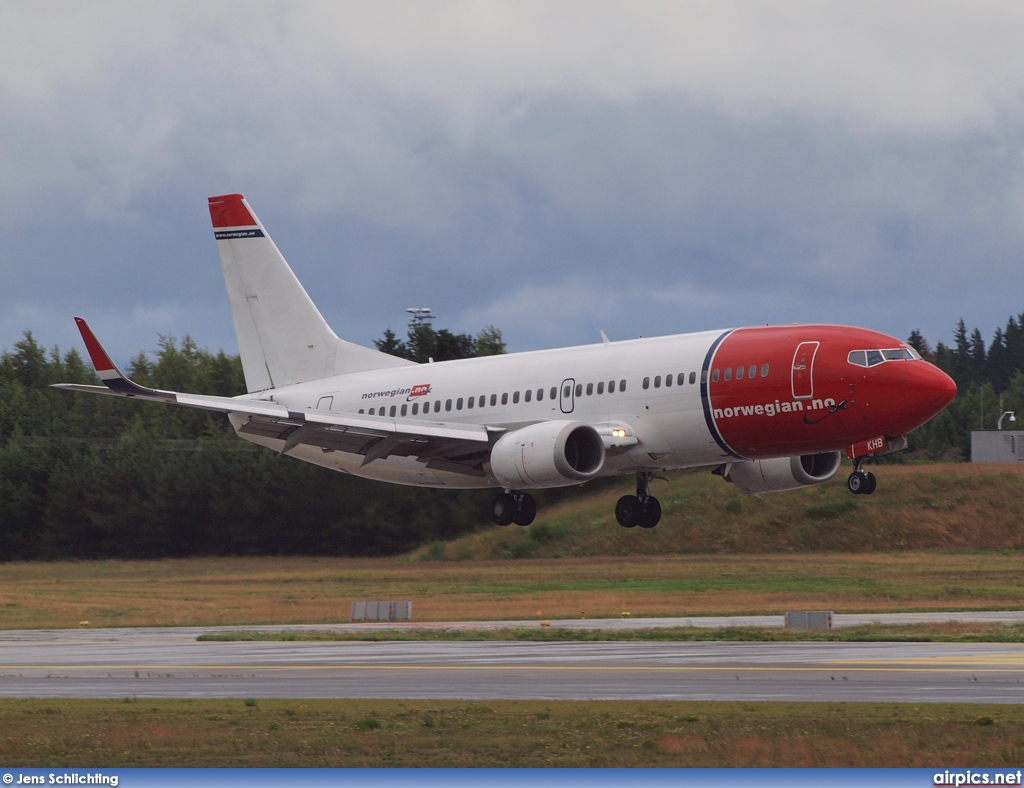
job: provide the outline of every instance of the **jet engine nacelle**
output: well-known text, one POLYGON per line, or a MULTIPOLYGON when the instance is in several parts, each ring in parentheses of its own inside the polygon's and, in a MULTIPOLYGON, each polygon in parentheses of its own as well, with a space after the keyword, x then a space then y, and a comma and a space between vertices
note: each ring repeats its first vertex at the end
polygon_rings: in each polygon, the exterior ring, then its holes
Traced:
POLYGON ((492 474, 501 485, 509 489, 531 489, 572 485, 591 479, 601 470, 605 459, 604 443, 598 432, 590 425, 575 421, 549 421, 535 424, 502 435, 491 450, 490 462, 492 474))
POLYGON ((732 463, 725 475, 726 480, 734 483, 739 490, 747 494, 751 494, 791 490, 828 481, 836 475, 841 463, 841 453, 837 451, 824 453, 732 463))

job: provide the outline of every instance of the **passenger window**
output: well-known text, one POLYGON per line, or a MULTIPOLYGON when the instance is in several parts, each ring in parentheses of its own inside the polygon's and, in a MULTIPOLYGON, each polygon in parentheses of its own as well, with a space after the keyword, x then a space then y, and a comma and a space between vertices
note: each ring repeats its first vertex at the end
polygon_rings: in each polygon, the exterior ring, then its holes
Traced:
POLYGON ((724 381, 730 381, 731 378, 732 368, 726 368, 724 372, 724 381))
POLYGON ((434 412, 439 414, 441 406, 441 401, 439 400, 434 402, 434 412))
POLYGON ((565 398, 569 398, 571 394, 571 387, 567 385, 564 389, 563 396, 565 398))
POLYGON ((371 408, 369 410, 369 414, 367 415, 375 415, 375 408, 371 408))
POLYGON ((549 393, 550 399, 554 400, 555 398, 556 400, 557 392, 557 387, 551 387, 549 393))
POLYGON ((769 371, 769 364, 763 364, 761 368, 761 378, 767 378, 769 371))
POLYGON ((463 408, 463 403, 465 401, 461 397, 456 399, 456 410, 462 410, 463 408))
POLYGON ((673 383, 673 376, 670 374, 666 376, 665 381, 665 386, 667 387, 671 387, 673 383))
POLYGON ((600 395, 604 393, 604 387, 605 385, 603 381, 597 383, 597 394, 600 395))
POLYGON ((593 393, 594 388, 593 383, 588 383, 586 386, 586 392, 587 396, 591 396, 593 393))
POLYGON ((419 405, 418 403, 414 403, 412 407, 412 415, 417 415, 418 413, 419 405))
POLYGON ((360 414, 364 414, 364 409, 359 409, 358 413, 360 414))
POLYGON ((740 366, 742 367, 737 367, 736 372, 736 380, 742 380, 744 376, 744 367, 740 366))
POLYGON ((497 403, 497 396, 496 394, 492 394, 491 396, 490 394, 490 406, 494 407, 497 403))
POLYGON ((680 386, 684 385, 685 381, 685 373, 678 373, 676 383, 679 387, 680 386))
POLYGON ((520 396, 520 392, 516 390, 513 394, 512 399, 513 404, 517 404, 519 402, 520 396))
POLYGON ((581 384, 577 384, 575 388, 575 396, 577 397, 581 397, 582 395, 583 389, 583 385, 581 384))
POLYGON ((453 400, 449 399, 445 401, 445 408, 446 412, 448 412, 452 410, 452 401, 453 400))
POLYGON ((649 388, 650 384, 650 378, 646 376, 643 380, 642 384, 642 388, 646 390, 647 389, 649 388))
POLYGON ((756 365, 750 365, 748 373, 748 378, 756 378, 757 369, 756 365))
POLYGON ((718 382, 719 380, 720 374, 720 370, 719 369, 715 369, 712 374, 712 381, 714 382, 718 382))
POLYGON ((654 381, 654 388, 660 388, 661 384, 661 376, 659 375, 660 376, 655 376, 654 381))
POLYGON ((608 382, 608 392, 611 393, 615 393, 616 388, 614 380, 608 382))
POLYGON ((536 397, 538 401, 544 400, 543 399, 544 391, 541 387, 537 391, 536 397))
POLYGON ((404 416, 403 417, 407 415, 408 407, 405 403, 401 407, 401 416, 404 416))
POLYGON ((524 398, 527 403, 531 402, 532 398, 532 390, 527 389, 524 394, 524 398))
POLYGON ((393 417, 396 415, 396 407, 397 406, 393 405, 390 408, 390 416, 393 417))
POLYGON ((626 390, 626 381, 627 380, 623 379, 619 381, 619 391, 621 392, 625 392, 626 390))
POLYGON ((696 381, 696 373, 697 372, 693 371, 689 374, 689 384, 693 385, 696 381))
POLYGON ((469 397, 467 403, 467 407, 472 410, 475 406, 475 397, 470 396, 472 397, 469 397))
POLYGON ((501 404, 503 405, 507 405, 508 403, 508 393, 506 392, 501 395, 501 404))

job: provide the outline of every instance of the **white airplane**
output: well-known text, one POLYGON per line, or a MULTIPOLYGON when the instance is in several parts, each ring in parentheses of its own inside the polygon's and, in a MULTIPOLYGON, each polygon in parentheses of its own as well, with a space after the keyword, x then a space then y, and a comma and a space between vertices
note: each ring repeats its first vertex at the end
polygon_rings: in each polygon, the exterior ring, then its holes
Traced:
POLYGON ((956 395, 955 383, 901 340, 865 329, 830 325, 755 327, 609 342, 559 349, 418 364, 344 341, 332 331, 243 197, 234 193, 208 199, 229 298, 248 394, 230 398, 149 389, 133 383, 116 368, 83 319, 75 318, 103 386, 57 384, 64 389, 129 397, 224 412, 240 437, 285 454, 341 472, 401 484, 430 487, 495 489, 491 515, 497 525, 531 523, 537 506, 526 490, 576 485, 601 476, 636 474, 636 495, 624 495, 616 505, 616 518, 623 527, 654 527, 662 509, 648 487, 658 471, 707 466, 746 494, 781 491, 822 483, 837 475, 843 453, 855 463, 847 484, 853 493, 871 494, 877 481, 862 468, 863 460, 906 448, 906 435, 941 411, 956 395))

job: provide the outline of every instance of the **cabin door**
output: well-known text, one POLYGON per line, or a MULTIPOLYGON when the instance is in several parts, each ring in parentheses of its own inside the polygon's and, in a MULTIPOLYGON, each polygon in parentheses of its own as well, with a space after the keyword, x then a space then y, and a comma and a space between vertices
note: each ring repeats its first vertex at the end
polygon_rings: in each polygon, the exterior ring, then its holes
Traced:
POLYGON ((799 344, 794 355, 791 374, 792 395, 795 400, 810 399, 813 395, 813 366, 816 353, 820 343, 816 341, 808 341, 799 344))

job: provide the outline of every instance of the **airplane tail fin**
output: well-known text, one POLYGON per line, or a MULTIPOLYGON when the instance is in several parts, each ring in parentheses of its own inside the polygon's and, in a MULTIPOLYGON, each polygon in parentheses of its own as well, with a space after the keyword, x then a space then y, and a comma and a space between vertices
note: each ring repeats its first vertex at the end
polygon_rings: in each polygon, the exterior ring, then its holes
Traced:
POLYGON ((342 340, 330 328, 241 194, 209 197, 209 208, 221 259, 248 392, 253 392, 347 373, 407 365, 411 362, 342 340))

